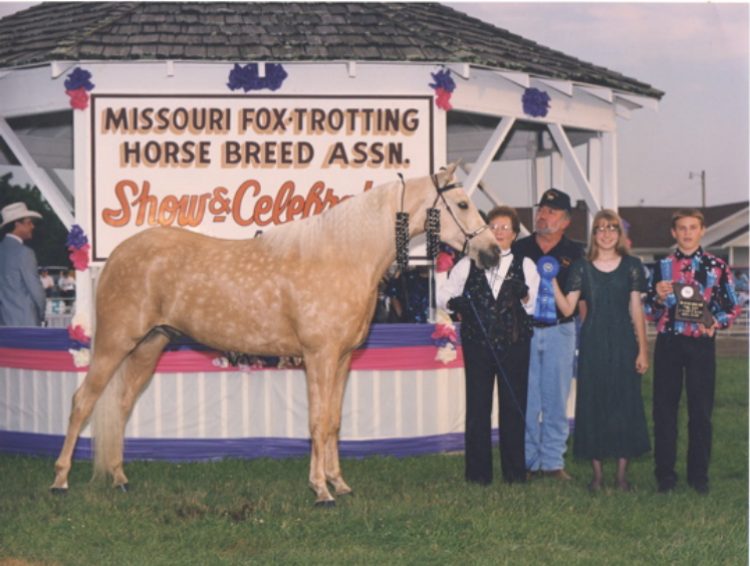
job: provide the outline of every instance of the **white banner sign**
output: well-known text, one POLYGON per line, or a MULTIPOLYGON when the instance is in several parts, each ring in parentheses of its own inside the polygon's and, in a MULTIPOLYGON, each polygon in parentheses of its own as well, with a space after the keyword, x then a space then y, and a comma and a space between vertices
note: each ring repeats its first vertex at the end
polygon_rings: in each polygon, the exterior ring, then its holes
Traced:
POLYGON ((155 225, 176 226, 223 238, 247 238, 278 225, 324 211, 345 198, 396 178, 398 172, 409 178, 434 172, 432 96, 333 97, 329 96, 160 96, 92 95, 92 153, 93 261, 104 261, 118 243, 141 230, 155 225))

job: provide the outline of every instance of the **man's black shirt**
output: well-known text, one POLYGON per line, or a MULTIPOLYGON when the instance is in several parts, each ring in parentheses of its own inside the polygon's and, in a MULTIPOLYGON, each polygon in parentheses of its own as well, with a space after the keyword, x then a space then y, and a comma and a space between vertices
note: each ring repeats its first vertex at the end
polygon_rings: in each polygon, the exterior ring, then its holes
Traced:
MULTIPOLYGON (((558 260, 560 265, 560 269, 556 277, 561 290, 565 292, 569 269, 573 263, 584 255, 584 246, 579 242, 571 240, 564 235, 557 245, 546 253, 543 252, 537 243, 535 234, 531 234, 530 236, 520 239, 513 244, 512 250, 514 255, 530 258, 536 264, 541 257, 546 255, 551 256, 558 260)), ((557 315, 558 321, 563 321, 572 320, 572 316, 566 319, 557 308, 557 315)))

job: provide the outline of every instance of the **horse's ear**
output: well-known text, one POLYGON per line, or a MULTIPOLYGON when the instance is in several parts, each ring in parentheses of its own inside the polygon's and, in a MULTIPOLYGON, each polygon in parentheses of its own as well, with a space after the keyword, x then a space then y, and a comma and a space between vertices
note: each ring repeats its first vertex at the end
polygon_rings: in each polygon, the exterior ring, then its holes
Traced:
POLYGON ((446 167, 446 171, 449 177, 449 178, 453 176, 455 172, 455 171, 460 163, 460 159, 450 164, 446 167))

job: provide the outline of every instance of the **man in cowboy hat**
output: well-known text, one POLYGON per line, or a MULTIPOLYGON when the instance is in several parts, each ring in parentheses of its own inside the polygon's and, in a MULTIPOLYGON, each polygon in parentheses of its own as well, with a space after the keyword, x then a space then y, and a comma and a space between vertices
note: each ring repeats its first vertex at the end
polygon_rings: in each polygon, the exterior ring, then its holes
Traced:
POLYGON ((36 258, 33 251, 23 243, 32 238, 34 227, 34 219, 43 218, 39 213, 29 210, 24 202, 17 202, 5 206, 0 212, 1 219, 0 230, 4 236, 0 244, 0 324, 7 326, 39 326, 44 317, 46 304, 45 293, 39 278, 36 258))

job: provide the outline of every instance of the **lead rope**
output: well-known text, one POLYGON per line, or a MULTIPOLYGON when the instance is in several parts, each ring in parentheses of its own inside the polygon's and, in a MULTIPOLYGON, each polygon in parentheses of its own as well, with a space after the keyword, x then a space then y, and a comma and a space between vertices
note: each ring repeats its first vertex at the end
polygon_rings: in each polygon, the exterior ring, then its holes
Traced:
MULTIPOLYGON (((491 353, 498 371, 507 385, 508 390, 515 406, 521 416, 525 421, 525 410, 521 407, 519 402, 516 397, 511 383, 505 372, 495 347, 493 347, 490 337, 477 311, 470 293, 469 292, 466 296, 475 318, 478 323, 480 330, 491 353)), ((502 349, 499 345, 498 347, 502 354, 502 349)))
MULTIPOLYGON (((426 210, 425 224, 426 240, 426 255, 432 262, 430 285, 435 289, 435 262, 440 250, 440 210, 436 207, 438 201, 442 201, 448 213, 464 236, 464 242, 461 254, 465 254, 471 240, 487 228, 486 223, 470 233, 466 230, 454 213, 445 198, 443 193, 449 190, 460 187, 460 183, 452 183, 443 187, 439 186, 436 175, 431 175, 431 179, 436 190, 436 195, 432 206, 426 210)), ((402 174, 398 173, 402 188, 400 210, 396 213, 395 230, 396 262, 399 270, 402 275, 402 281, 405 281, 405 273, 409 263, 409 213, 404 211, 406 185, 402 174)), ((436 308, 434 292, 432 293, 431 308, 434 313, 436 308)), ((407 295, 405 283, 403 292, 407 295)), ((410 307, 405 306, 405 310, 410 307)))

